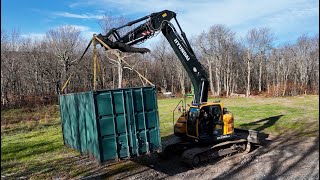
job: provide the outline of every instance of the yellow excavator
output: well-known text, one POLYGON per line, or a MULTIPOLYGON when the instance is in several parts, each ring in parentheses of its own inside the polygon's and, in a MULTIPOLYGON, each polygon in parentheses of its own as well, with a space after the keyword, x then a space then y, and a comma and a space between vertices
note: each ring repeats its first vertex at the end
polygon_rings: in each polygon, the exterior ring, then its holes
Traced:
POLYGON ((188 108, 184 106, 182 114, 176 122, 174 126, 174 133, 177 137, 166 142, 163 147, 163 154, 168 155, 175 154, 180 155, 181 160, 192 166, 196 166, 202 161, 239 152, 246 152, 250 151, 251 144, 259 144, 258 132, 249 130, 243 130, 234 128, 234 119, 232 113, 227 110, 220 101, 208 102, 208 82, 207 75, 203 67, 196 57, 186 36, 182 30, 179 23, 176 18, 176 13, 168 10, 160 11, 130 22, 120 27, 111 29, 106 35, 99 34, 97 37, 110 47, 124 52, 145 53, 150 51, 146 48, 133 47, 133 45, 143 42, 160 32, 164 35, 173 49, 186 71, 191 80, 194 90, 194 96, 192 101, 188 108), (134 29, 121 36, 121 29, 132 25, 136 25, 134 29), (180 35, 170 20, 175 19, 175 24, 179 27, 180 35))
POLYGON ((193 105, 188 108, 188 110, 183 110, 183 113, 176 122, 174 126, 174 134, 177 136, 183 137, 187 136, 194 139, 196 143, 197 142, 210 142, 228 138, 232 136, 234 129, 234 121, 233 115, 229 112, 227 110, 219 100, 214 102, 206 102, 199 105, 193 105))

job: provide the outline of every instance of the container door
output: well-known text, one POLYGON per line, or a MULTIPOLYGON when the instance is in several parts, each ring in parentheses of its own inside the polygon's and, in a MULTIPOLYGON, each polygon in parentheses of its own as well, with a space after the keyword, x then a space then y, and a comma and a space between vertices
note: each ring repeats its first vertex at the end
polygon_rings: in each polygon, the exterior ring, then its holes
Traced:
POLYGON ((130 157, 129 149, 128 130, 127 125, 128 127, 127 120, 127 113, 125 107, 125 102, 124 91, 122 90, 120 91, 112 91, 113 97, 115 118, 116 122, 117 138, 117 150, 120 158, 130 157))
POLYGON ((142 89, 134 89, 132 95, 133 93, 133 99, 132 97, 133 105, 133 110, 134 114, 133 116, 135 123, 135 136, 138 148, 138 153, 137 155, 149 152, 149 146, 147 137, 146 116, 145 118, 144 108, 143 93, 142 89))
POLYGON ((126 91, 126 109, 127 113, 128 129, 129 136, 130 154, 133 155, 137 155, 139 154, 138 141, 136 134, 136 127, 134 114, 134 110, 133 99, 132 90, 128 90, 130 91, 126 91))
POLYGON ((159 125, 158 116, 157 103, 156 96, 154 88, 141 88, 139 89, 132 89, 132 106, 133 116, 135 127, 134 131, 135 131, 136 144, 138 145, 138 154, 145 153, 161 148, 159 125))
POLYGON ((111 93, 102 93, 95 96, 96 103, 97 117, 98 121, 97 122, 98 132, 100 147, 101 161, 104 161, 118 158, 117 151, 116 134, 114 118, 114 115, 112 107, 112 102, 111 93))
POLYGON ((157 103, 155 91, 155 88, 151 87, 146 87, 142 88, 120 89, 105 91, 99 91, 94 95, 95 99, 97 119, 97 124, 99 131, 99 138, 102 161, 112 160, 110 159, 129 158, 132 156, 137 156, 155 150, 161 149, 161 147, 157 103))
POLYGON ((146 124, 147 136, 149 147, 149 151, 151 151, 156 150, 161 148, 161 142, 160 135, 159 122, 158 109, 157 104, 156 93, 155 88, 144 88, 142 94, 143 92, 143 99, 144 103, 143 107, 144 107, 145 120, 146 124))
POLYGON ((103 162, 104 161, 121 158, 130 157, 129 146, 126 117, 125 104, 124 99, 124 95, 123 91, 110 91, 106 92, 102 92, 96 95, 97 108, 98 112, 98 124, 100 132, 101 152, 103 162))

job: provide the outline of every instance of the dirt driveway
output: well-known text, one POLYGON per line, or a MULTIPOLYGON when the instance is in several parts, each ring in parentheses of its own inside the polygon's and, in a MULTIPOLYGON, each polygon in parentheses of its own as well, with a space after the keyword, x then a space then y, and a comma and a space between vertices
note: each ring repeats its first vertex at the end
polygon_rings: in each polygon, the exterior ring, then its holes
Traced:
POLYGON ((86 179, 161 179, 291 179, 319 179, 319 137, 303 137, 299 134, 292 134, 278 137, 268 137, 269 140, 264 147, 259 147, 248 154, 240 154, 201 164, 200 167, 192 168, 186 166, 174 158, 167 160, 162 159, 155 155, 142 157, 110 165, 101 166, 94 171, 90 172, 86 179))

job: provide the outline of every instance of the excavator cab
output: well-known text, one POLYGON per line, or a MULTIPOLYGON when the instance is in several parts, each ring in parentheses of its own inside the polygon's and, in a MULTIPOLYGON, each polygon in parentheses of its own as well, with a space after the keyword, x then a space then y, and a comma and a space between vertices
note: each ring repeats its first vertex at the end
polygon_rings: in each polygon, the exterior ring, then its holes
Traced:
POLYGON ((234 123, 232 113, 228 112, 226 108, 223 108, 222 103, 212 103, 208 102, 198 106, 191 106, 188 111, 182 115, 177 121, 174 128, 174 133, 178 136, 184 136, 192 139, 197 142, 210 143, 221 139, 231 138, 233 133, 234 123))

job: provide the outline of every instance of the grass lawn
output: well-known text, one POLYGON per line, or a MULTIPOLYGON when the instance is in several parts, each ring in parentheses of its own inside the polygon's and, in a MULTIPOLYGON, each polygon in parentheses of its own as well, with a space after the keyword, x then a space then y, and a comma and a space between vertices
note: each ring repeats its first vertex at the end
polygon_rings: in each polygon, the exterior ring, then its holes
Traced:
MULTIPOLYGON (((54 178, 65 177, 63 178, 81 177, 93 171, 96 166, 81 161, 82 157, 76 152, 64 146, 61 129, 59 109, 57 105, 47 106, 48 107, 13 109, 1 111, 1 178, 13 178, 22 177, 34 179, 54 178)), ((285 133, 298 132, 304 136, 319 136, 319 96, 313 96, 307 96, 268 98, 263 97, 243 98, 221 98, 222 101, 228 109, 234 114, 236 127, 248 129, 253 129, 274 135, 287 135, 285 133)), ((172 111, 181 99, 177 98, 159 99, 158 102, 160 121, 161 135, 163 138, 173 133, 173 128, 172 124, 173 116, 172 111)), ((175 118, 179 116, 179 112, 175 112, 175 118)), ((210 101, 217 100, 216 98, 210 98, 210 101)), ((192 101, 189 98, 187 102, 192 101)))

